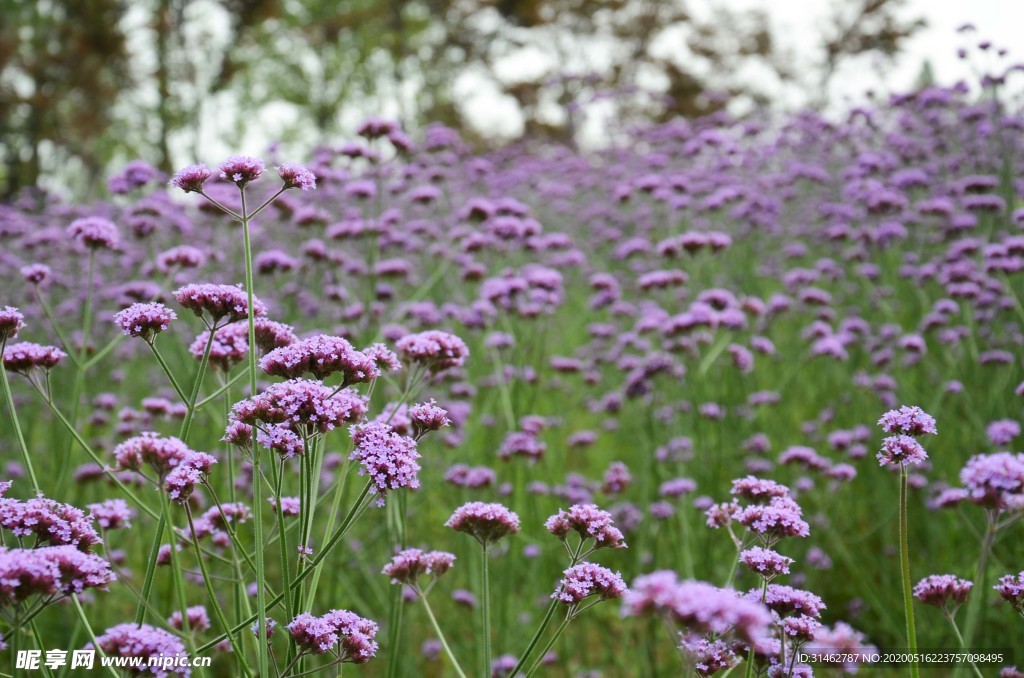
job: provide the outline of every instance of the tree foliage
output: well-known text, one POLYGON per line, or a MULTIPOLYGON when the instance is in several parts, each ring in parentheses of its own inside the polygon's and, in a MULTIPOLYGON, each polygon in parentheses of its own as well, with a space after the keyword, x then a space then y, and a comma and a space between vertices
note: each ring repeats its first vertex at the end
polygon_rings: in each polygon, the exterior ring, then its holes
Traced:
POLYGON ((721 2, 694 9, 687 0, 138 0, 0 0, 0 151, 4 156, 0 176, 6 196, 37 183, 45 169, 79 167, 94 188, 110 163, 144 155, 166 171, 198 154, 209 119, 241 138, 258 111, 275 111, 275 134, 306 146, 331 142, 366 115, 387 115, 412 128, 436 120, 459 128, 471 139, 477 122, 467 114, 466 93, 483 87, 512 103, 522 122, 521 134, 576 141, 587 105, 602 101, 619 124, 711 114, 738 98, 757 104, 768 103, 780 86, 798 83, 819 103, 826 101, 830 81, 845 61, 869 53, 892 58, 923 22, 902 17, 906 0, 848 0, 836 4, 817 38, 821 57, 816 64, 796 63, 765 12, 729 9, 721 2))

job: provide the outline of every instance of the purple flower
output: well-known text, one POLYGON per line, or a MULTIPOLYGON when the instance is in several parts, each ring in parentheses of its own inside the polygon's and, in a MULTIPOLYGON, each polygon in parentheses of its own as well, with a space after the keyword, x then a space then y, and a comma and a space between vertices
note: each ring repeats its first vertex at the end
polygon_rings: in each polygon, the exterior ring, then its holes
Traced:
POLYGON ((378 369, 382 372, 389 371, 387 372, 399 371, 402 369, 402 365, 396 353, 381 343, 375 343, 370 346, 362 350, 363 354, 373 359, 376 364, 378 369))
POLYGON ((176 313, 161 303, 136 303, 114 315, 114 320, 125 335, 142 338, 150 343, 157 334, 168 329, 171 321, 177 318, 176 313))
MULTIPOLYGON (((186 611, 188 624, 190 631, 204 631, 209 629, 211 625, 206 608, 201 605, 188 607, 186 611)), ((183 630, 182 618, 182 614, 180 610, 175 610, 167 620, 168 625, 180 631, 183 630)))
POLYGON ((117 462, 117 469, 140 471, 144 463, 151 467, 158 476, 162 477, 189 456, 193 452, 185 443, 176 437, 164 436, 151 432, 145 432, 140 435, 126 440, 114 448, 113 455, 117 462))
POLYGON ((972 503, 988 508, 1005 509, 1020 508, 1024 507, 1024 453, 999 452, 994 454, 976 455, 970 458, 960 472, 960 479, 966 489, 966 499, 972 503))
POLYGON ((351 427, 350 431, 355 448, 349 458, 361 464, 360 475, 368 475, 376 488, 378 506, 383 506, 386 495, 389 491, 404 488, 414 489, 419 487, 418 474, 420 467, 417 461, 420 457, 415 439, 396 434, 389 425, 377 422, 372 422, 351 427))
POLYGON ((304 191, 312 190, 316 188, 316 177, 314 173, 302 166, 295 163, 285 163, 275 168, 284 182, 284 189, 299 188, 304 191))
MULTIPOLYGON (((767 607, 781 616, 787 616, 793 614, 805 615, 818 619, 826 607, 820 597, 808 591, 778 584, 769 584, 765 592, 764 599, 767 607)), ((754 589, 747 593, 748 600, 760 600, 762 595, 761 589, 754 589)))
POLYGON ((876 456, 881 466, 895 466, 911 464, 918 465, 927 460, 928 456, 923 447, 912 437, 908 435, 889 436, 883 440, 881 448, 876 456))
POLYGON ((470 467, 464 464, 456 464, 448 469, 444 476, 444 480, 456 486, 474 489, 492 486, 496 481, 496 474, 493 469, 484 466, 478 467, 470 467))
POLYGON ((620 598, 627 592, 627 587, 619 574, 601 566, 587 562, 583 562, 564 570, 564 576, 550 597, 571 607, 576 607, 585 599, 593 595, 599 595, 601 600, 607 600, 620 598))
POLYGON ((755 546, 740 553, 739 561, 760 577, 769 580, 779 575, 790 573, 789 566, 795 561, 772 550, 755 546))
POLYGON ((308 613, 300 613, 286 627, 293 639, 299 647, 317 654, 324 654, 336 648, 340 661, 358 664, 366 663, 375 656, 378 646, 374 639, 378 630, 377 624, 346 610, 333 610, 320 617, 315 617, 308 613))
POLYGON ((733 480, 731 494, 747 501, 759 504, 769 503, 774 498, 788 497, 789 493, 789 488, 772 480, 759 478, 751 475, 744 478, 733 480))
POLYGON ((50 277, 51 271, 50 267, 40 263, 36 263, 21 267, 20 272, 26 282, 35 285, 39 285, 50 277))
POLYGON ((417 588, 420 576, 431 574, 436 579, 445 574, 454 564, 455 556, 449 552, 435 551, 425 552, 418 549, 407 549, 400 552, 383 568, 382 573, 390 578, 392 584, 403 584, 417 588))
POLYGON ((173 546, 169 544, 162 544, 159 549, 156 561, 157 566, 167 566, 172 565, 172 549, 177 552, 182 550, 181 545, 177 544, 173 546))
POLYGON ((268 374, 285 378, 299 378, 308 372, 317 378, 322 379, 339 372, 343 375, 342 386, 371 381, 381 374, 374 359, 357 350, 344 338, 326 335, 317 335, 271 351, 260 360, 260 367, 268 374))
POLYGON ((740 658, 733 652, 728 643, 721 640, 710 640, 700 637, 683 635, 680 640, 679 649, 694 662, 694 668, 699 676, 709 676, 738 664, 740 658))
MULTIPOLYGON (((169 632, 144 624, 129 622, 109 628, 101 635, 97 636, 96 641, 100 649, 109 657, 141 658, 143 666, 147 666, 148 658, 153 658, 155 663, 148 670, 159 667, 164 673, 190 677, 191 671, 188 666, 180 666, 179 663, 187 664, 188 653, 182 641, 169 632), (164 657, 175 657, 183 661, 166 668, 160 660, 164 657)), ((93 649, 92 643, 86 645, 85 649, 93 649)))
MULTIPOLYGON (((280 508, 282 515, 289 517, 295 517, 300 515, 300 507, 301 505, 299 497, 280 497, 280 508)), ((269 502, 275 512, 278 510, 278 499, 275 497, 269 497, 267 501, 269 502)))
MULTIPOLYGON (((176 290, 173 294, 178 303, 205 321, 210 326, 215 326, 221 320, 226 318, 229 323, 247 319, 249 314, 247 293, 239 286, 212 284, 188 284, 176 290)), ((256 317, 265 316, 267 311, 265 306, 259 299, 254 297, 254 311, 256 317)))
POLYGON ((469 502, 457 508, 446 522, 445 526, 470 535, 486 548, 507 536, 517 534, 521 528, 518 515, 498 503, 469 502))
POLYGON ((612 495, 620 493, 624 491, 632 481, 632 477, 627 466, 622 462, 617 461, 611 463, 605 472, 603 478, 602 491, 606 494, 612 495))
POLYGON ((34 595, 49 597, 56 594, 67 595, 81 592, 88 588, 106 589, 108 584, 116 580, 116 576, 107 561, 97 555, 83 552, 71 545, 58 545, 23 549, 8 549, 0 547, 0 605, 23 601, 34 595))
POLYGON ((925 604, 948 609, 950 613, 966 601, 973 585, 971 581, 964 580, 953 575, 946 574, 944 575, 931 575, 919 581, 913 590, 913 595, 925 604))
POLYGON ((220 177, 235 184, 240 188, 244 188, 247 184, 260 178, 265 169, 263 160, 250 156, 231 156, 220 165, 220 177))
POLYGON ((774 497, 767 505, 752 505, 742 509, 735 515, 735 520, 768 541, 769 543, 784 537, 807 537, 809 533, 809 526, 802 518, 802 511, 798 504, 789 497, 774 497))
POLYGON ((37 369, 47 371, 53 368, 67 355, 64 351, 52 346, 45 346, 29 342, 20 342, 6 347, 3 352, 3 365, 9 371, 27 376, 32 370, 37 369))
POLYGON ((435 400, 431 398, 429 402, 417 404, 409 408, 407 413, 414 430, 414 436, 417 440, 427 433, 436 431, 451 424, 447 410, 437 406, 435 400))
POLYGON ((512 678, 511 673, 518 663, 517 659, 514 655, 504 654, 494 659, 491 664, 490 671, 491 678, 512 678))
POLYGON ((202 192, 205 182, 212 176, 212 172, 203 164, 195 164, 186 167, 178 171, 171 180, 171 184, 187 193, 190 192, 202 192))
POLYGON ((0 527, 10 531, 17 537, 35 536, 38 542, 53 545, 72 545, 84 552, 89 552, 92 547, 102 542, 93 525, 92 517, 87 515, 80 509, 39 495, 23 502, 9 497, 0 497, 0 527))
POLYGON ((756 648, 761 646, 769 640, 772 618, 768 610, 758 602, 741 597, 735 591, 719 588, 705 582, 688 580, 679 582, 675 573, 670 571, 658 571, 637 578, 623 598, 623 615, 630 616, 667 615, 677 624, 687 631, 698 634, 710 633, 723 634, 731 631, 737 634, 743 641, 756 648))
POLYGON ((663 482, 659 487, 659 495, 663 497, 672 498, 679 497, 694 492, 697 488, 696 482, 691 479, 682 477, 663 482))
POLYGON ((937 434, 935 419, 916 406, 903 406, 896 410, 890 410, 883 415, 878 423, 886 433, 895 433, 915 437, 926 434, 937 434))
POLYGON ((135 159, 127 163, 122 170, 108 179, 108 190, 115 195, 123 195, 152 182, 161 180, 162 174, 150 164, 140 159, 135 159))
POLYGON ((1006 575, 999 579, 998 584, 993 587, 1007 603, 1020 612, 1024 612, 1024 570, 1017 575, 1006 575))
MULTIPOLYGON (((269 641, 272 637, 277 627, 277 622, 273 619, 269 617, 265 619, 264 626, 264 631, 266 639, 269 641)), ((250 628, 252 633, 258 637, 260 631, 258 622, 254 622, 250 628)))
POLYGON ((298 435, 323 434, 339 426, 359 420, 366 412, 367 398, 356 393, 351 388, 337 391, 319 382, 301 379, 295 379, 275 384, 256 396, 239 402, 233 407, 229 429, 237 421, 251 426, 259 422, 284 426, 298 435))
POLYGON ((201 266, 206 262, 207 258, 206 254, 198 248, 187 245, 183 245, 171 248, 159 254, 156 259, 157 269, 164 273, 168 273, 176 268, 183 269, 197 268, 201 266))
POLYGON ((212 343, 210 339, 210 330, 203 331, 197 336, 188 349, 191 354, 197 361, 201 361, 209 343, 208 359, 211 365, 225 372, 246 359, 249 350, 248 337, 248 322, 237 322, 215 329, 212 343))
POLYGON ((129 507, 123 499, 110 499, 102 502, 87 505, 92 518, 103 528, 109 530, 127 528, 131 528, 131 521, 135 516, 135 511, 129 507))
POLYGON ((622 534, 613 524, 612 515, 592 504, 578 504, 571 507, 566 511, 560 510, 545 522, 545 528, 554 535, 564 541, 570 531, 575 531, 583 542, 589 539, 594 539, 596 543, 595 548, 605 547, 614 548, 626 548, 626 543, 622 534))
POLYGON ((506 436, 498 450, 498 456, 502 459, 507 461, 513 457, 524 457, 534 463, 542 458, 546 450, 546 444, 538 438, 536 434, 524 431, 513 431, 506 436))
POLYGON ((416 334, 407 335, 396 341, 396 347, 401 357, 408 362, 422 365, 434 372, 439 372, 452 367, 462 366, 470 351, 460 337, 444 332, 431 330, 416 334))
POLYGON ((100 217, 85 217, 72 222, 67 230, 68 236, 83 243, 90 249, 116 249, 119 242, 119 238, 116 226, 108 220, 100 217))
POLYGON ((471 609, 476 607, 477 603, 477 599, 470 591, 462 589, 455 589, 452 593, 452 600, 457 604, 471 609))
POLYGON ((171 500, 181 504, 185 503, 191 496, 196 485, 205 481, 205 477, 209 472, 213 464, 217 463, 215 458, 208 454, 200 452, 193 452, 187 456, 167 474, 164 483, 164 489, 168 494, 171 500))
POLYGON ((1012 440, 1020 435, 1021 431, 1020 423, 1011 419, 1006 419, 991 422, 986 429, 986 433, 990 443, 994 446, 1005 446, 1010 444, 1012 440))
POLYGON ((4 342, 17 336, 20 331, 25 328, 24 317, 18 309, 10 306, 5 306, 0 312, 0 342, 4 342))
POLYGON ((792 639, 798 644, 813 640, 822 627, 822 624, 812 617, 807 615, 796 615, 798 616, 787 617, 782 620, 781 628, 786 637, 792 639))

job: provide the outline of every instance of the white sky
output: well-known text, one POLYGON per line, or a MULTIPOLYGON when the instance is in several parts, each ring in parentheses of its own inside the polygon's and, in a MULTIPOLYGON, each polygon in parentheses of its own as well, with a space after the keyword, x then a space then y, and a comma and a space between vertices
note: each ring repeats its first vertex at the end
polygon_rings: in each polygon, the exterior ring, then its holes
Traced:
MULTIPOLYGON (((849 63, 833 79, 830 94, 834 110, 843 110, 853 102, 863 102, 865 90, 873 89, 882 94, 907 91, 913 86, 925 62, 929 61, 938 84, 950 85, 959 80, 976 81, 971 65, 957 58, 956 50, 986 39, 1010 51, 1004 65, 1024 60, 1024 47, 1015 50, 1024 20, 1024 0, 907 0, 906 15, 926 18, 929 25, 918 33, 893 67, 881 70, 872 58, 849 63), (977 32, 958 35, 955 29, 967 21, 975 24, 977 32)), ((832 7, 845 5, 849 0, 690 0, 689 9, 699 15, 718 5, 736 9, 758 9, 767 12, 781 47, 809 61, 821 57, 815 48, 832 7)), ((513 100, 502 95, 495 85, 479 74, 467 73, 455 82, 455 94, 477 130, 496 139, 516 137, 523 125, 513 100)), ((211 161, 224 154, 237 152, 262 153, 274 134, 271 130, 298 119, 290 104, 272 105, 257 114, 260 124, 253 126, 240 139, 226 114, 207 123, 198 145, 211 161)), ((507 68, 524 75, 537 70, 546 70, 536 53, 527 51, 497 65, 500 78, 515 77, 507 68)), ((364 113, 355 101, 347 108, 346 122, 354 125, 363 115, 395 115, 394 106, 380 108, 379 101, 364 113)), ((584 137, 605 138, 600 120, 602 113, 599 104, 583 131, 584 137)), ((778 102, 785 108, 797 108, 804 100, 790 91, 778 94, 778 102)), ((208 110, 237 111, 237 103, 226 98, 208 104, 208 110)), ((749 81, 762 81, 756 69, 742 75, 749 81)))
MULTIPOLYGON (((907 43, 908 47, 886 79, 886 90, 903 91, 912 87, 924 63, 930 61, 939 84, 951 84, 961 79, 972 79, 969 66, 955 56, 957 48, 986 39, 1009 50, 1008 60, 1024 60, 1024 49, 1019 49, 1021 29, 1024 24, 1024 0, 908 0, 906 15, 926 18, 928 26, 907 43), (976 26, 977 32, 962 35, 955 32, 958 27, 969 22, 976 26)), ((842 0, 725 0, 730 6, 767 9, 781 36, 816 35, 829 9, 842 0)), ((878 85, 878 75, 869 69, 855 68, 837 78, 836 93, 860 98, 866 88, 878 85)), ((800 39, 794 39, 794 46, 800 48, 800 39)))

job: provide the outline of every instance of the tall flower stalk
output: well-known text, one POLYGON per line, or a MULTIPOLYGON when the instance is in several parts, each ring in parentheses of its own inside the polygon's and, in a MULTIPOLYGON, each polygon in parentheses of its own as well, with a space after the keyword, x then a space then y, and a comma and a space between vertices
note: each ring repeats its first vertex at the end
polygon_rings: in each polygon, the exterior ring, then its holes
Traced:
POLYGON ((519 517, 502 505, 494 503, 470 502, 456 509, 445 525, 457 531, 471 535, 481 547, 482 611, 482 623, 484 663, 481 675, 487 678, 491 673, 492 644, 491 633, 489 577, 489 568, 488 561, 491 546, 507 536, 517 534, 520 529, 519 517))
MULTIPOLYGON (((251 157, 238 156, 227 159, 220 167, 221 178, 235 183, 239 190, 241 210, 236 212, 210 197, 204 190, 204 184, 213 174, 203 165, 190 166, 177 173, 171 182, 186 192, 197 192, 242 225, 245 272, 246 316, 248 324, 248 367, 250 396, 255 396, 257 389, 257 370, 255 318, 256 314, 251 233, 251 221, 261 211, 270 204, 285 190, 296 187, 306 190, 315 188, 315 178, 309 171, 295 165, 284 165, 277 169, 284 183, 282 187, 261 205, 251 212, 248 208, 246 188, 249 183, 260 178, 265 169, 261 160, 251 157)), ((260 446, 254 442, 252 458, 253 468, 253 495, 255 558, 255 572, 257 587, 257 638, 267 638, 266 617, 267 606, 264 552, 262 477, 260 446)), ((199 387, 216 327, 210 327, 210 336, 191 399, 186 399, 190 416, 194 410, 199 387)), ((258 646, 258 666, 260 676, 269 676, 268 643, 260 642, 258 646)))
MULTIPOLYGON (((907 641, 910 652, 916 654, 917 646, 909 556, 908 519, 908 466, 920 464, 929 457, 916 438, 925 434, 937 434, 935 419, 916 406, 904 406, 897 410, 892 410, 883 415, 878 423, 886 433, 895 434, 883 440, 877 459, 880 465, 899 470, 900 476, 899 511, 899 543, 900 567, 907 641)), ((915 678, 919 675, 919 666, 916 660, 910 664, 911 675, 915 678)))

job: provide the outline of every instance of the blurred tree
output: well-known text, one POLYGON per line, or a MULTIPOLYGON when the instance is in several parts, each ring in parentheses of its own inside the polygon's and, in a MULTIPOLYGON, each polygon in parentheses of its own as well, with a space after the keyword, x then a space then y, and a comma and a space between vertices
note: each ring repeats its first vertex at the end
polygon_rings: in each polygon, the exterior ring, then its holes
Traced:
POLYGON ((784 87, 803 87, 824 104, 830 81, 843 63, 868 53, 891 58, 924 22, 903 17, 906 0, 846 0, 835 3, 820 38, 821 57, 816 67, 801 63, 799 69, 763 11, 729 9, 721 2, 692 3, 687 0, 136 0, 0 0, 0 147, 5 195, 36 183, 42 172, 72 167, 94 187, 109 163, 143 155, 168 172, 179 162, 199 157, 205 128, 213 125, 226 144, 239 145, 246 130, 262 122, 260 112, 272 112, 275 136, 300 146, 329 142, 369 114, 396 117, 409 127, 439 120, 475 136, 466 103, 474 88, 485 87, 519 109, 525 135, 575 142, 589 104, 600 101, 618 124, 704 115, 720 109, 739 97, 760 105, 784 87))
MULTIPOLYGON (((454 73, 476 66, 504 93, 515 99, 524 117, 524 133, 570 139, 576 134, 579 104, 598 98, 614 98, 619 121, 692 117, 716 111, 738 96, 762 104, 784 84, 797 83, 816 71, 804 64, 797 70, 790 55, 780 45, 765 11, 729 9, 725 3, 701 3, 701 12, 693 11, 687 0, 427 0, 440 31, 433 50, 444 57, 431 63, 431 71, 454 73), (501 64, 517 61, 532 66, 522 70, 540 72, 526 77, 502 76, 501 64)), ((846 60, 871 52, 891 58, 901 49, 906 39, 925 24, 919 19, 900 19, 907 0, 847 0, 835 3, 822 44, 822 88, 826 89, 834 71, 846 60)))
POLYGON ((907 0, 849 0, 833 5, 828 25, 823 34, 822 48, 825 56, 821 74, 819 103, 824 103, 828 96, 828 86, 842 63, 860 55, 873 54, 892 60, 901 50, 908 39, 927 24, 923 18, 904 18, 899 15, 906 10, 907 0))
POLYGON ((109 145, 98 143, 110 130, 113 119, 113 105, 122 89, 128 85, 128 50, 120 24, 126 5, 120 0, 0 0, 0 15, 5 19, 0 25, 0 148, 3 154, 3 192, 6 198, 23 188, 37 185, 45 159, 53 164, 76 160, 80 163, 86 184, 94 184, 101 175, 111 153, 109 145))

